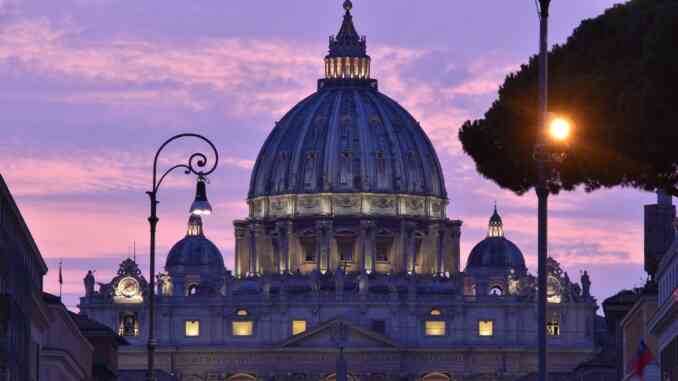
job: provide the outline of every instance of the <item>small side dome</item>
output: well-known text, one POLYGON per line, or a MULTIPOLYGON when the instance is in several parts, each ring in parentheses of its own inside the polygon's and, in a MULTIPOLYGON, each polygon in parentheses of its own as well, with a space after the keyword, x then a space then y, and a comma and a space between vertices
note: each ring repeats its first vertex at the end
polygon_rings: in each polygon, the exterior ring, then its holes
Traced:
POLYGON ((488 236, 482 241, 477 244, 471 251, 467 261, 466 271, 482 269, 503 270, 514 270, 519 273, 524 273, 527 271, 523 255, 519 248, 512 242, 504 237, 503 223, 495 205, 494 212, 490 219, 488 226, 488 236))
POLYGON ((205 266, 216 269, 222 272, 224 271, 224 263, 223 258, 218 248, 208 239, 204 236, 203 229, 202 220, 200 216, 192 215, 189 220, 187 232, 187 235, 173 246, 169 252, 166 262, 165 268, 169 271, 170 268, 177 266, 184 266, 188 267, 205 266))

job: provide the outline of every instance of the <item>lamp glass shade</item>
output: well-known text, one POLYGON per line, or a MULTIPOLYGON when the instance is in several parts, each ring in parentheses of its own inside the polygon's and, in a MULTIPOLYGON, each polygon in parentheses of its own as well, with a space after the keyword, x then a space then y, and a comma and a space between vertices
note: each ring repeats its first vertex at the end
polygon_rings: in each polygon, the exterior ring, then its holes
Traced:
POLYGON ((210 215, 212 212, 212 207, 207 199, 206 190, 206 184, 203 178, 199 178, 197 182, 196 189, 196 194, 195 199, 192 204, 190 208, 190 213, 194 215, 210 215))

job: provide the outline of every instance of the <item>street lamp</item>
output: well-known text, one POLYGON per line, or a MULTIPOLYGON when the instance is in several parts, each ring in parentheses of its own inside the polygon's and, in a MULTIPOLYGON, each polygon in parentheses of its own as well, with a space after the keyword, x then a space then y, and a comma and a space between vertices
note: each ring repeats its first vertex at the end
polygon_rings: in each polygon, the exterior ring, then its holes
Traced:
POLYGON ((552 174, 553 164, 561 163, 565 156, 564 144, 570 135, 570 124, 564 119, 557 118, 551 119, 548 110, 548 19, 551 0, 538 0, 538 13, 540 21, 539 60, 539 99, 540 129, 545 133, 539 134, 534 151, 534 156, 537 166, 538 181, 535 188, 538 198, 538 317, 538 381, 547 381, 548 377, 547 366, 546 310, 547 294, 547 271, 546 266, 548 254, 547 249, 547 209, 548 195, 547 178, 552 174))
POLYGON ((147 381, 155 381, 154 354, 156 345, 155 336, 155 255, 156 229, 158 221, 157 212, 157 206, 158 202, 157 195, 160 186, 167 175, 177 169, 183 169, 185 174, 192 174, 197 175, 196 196, 190 210, 192 214, 201 215, 210 214, 212 209, 207 199, 206 190, 206 177, 214 171, 218 164, 218 151, 212 142, 201 135, 190 133, 183 133, 175 136, 164 142, 156 152, 153 164, 153 177, 152 190, 147 192, 150 200, 150 215, 148 219, 150 226, 150 261, 149 308, 148 343, 147 381), (193 153, 189 158, 187 164, 180 164, 170 167, 158 179, 158 156, 169 143, 182 138, 196 138, 207 143, 213 151, 214 157, 214 164, 207 170, 207 156, 202 153, 193 153))

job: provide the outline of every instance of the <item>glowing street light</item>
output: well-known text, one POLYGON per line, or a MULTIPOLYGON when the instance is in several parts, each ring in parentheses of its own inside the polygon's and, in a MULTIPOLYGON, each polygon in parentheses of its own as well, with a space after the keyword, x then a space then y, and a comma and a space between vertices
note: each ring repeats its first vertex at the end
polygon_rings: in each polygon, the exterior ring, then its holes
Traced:
POLYGON ((551 138, 556 141, 561 142, 568 140, 570 136, 572 127, 570 121, 565 118, 559 116, 551 119, 548 128, 548 132, 551 138))

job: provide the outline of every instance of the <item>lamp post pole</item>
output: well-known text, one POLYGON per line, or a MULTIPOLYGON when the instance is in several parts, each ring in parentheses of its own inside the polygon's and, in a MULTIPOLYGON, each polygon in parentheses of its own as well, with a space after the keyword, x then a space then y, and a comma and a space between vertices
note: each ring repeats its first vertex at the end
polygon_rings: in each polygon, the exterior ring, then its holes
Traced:
POLYGON ((150 227, 150 276, 148 294, 149 302, 147 354, 147 381, 156 381, 155 373, 154 354, 156 346, 155 331, 155 252, 157 224, 159 220, 157 216, 158 192, 160 186, 167 175, 177 169, 183 169, 185 174, 195 174, 198 178, 198 193, 202 190, 202 194, 196 194, 196 199, 191 208, 191 213, 198 214, 209 214, 211 208, 207 202, 204 187, 205 178, 215 170, 218 164, 218 151, 212 142, 201 135, 190 133, 183 133, 175 136, 165 141, 156 152, 153 164, 153 177, 152 190, 147 192, 150 200, 150 215, 148 219, 150 227), (187 163, 176 165, 168 169, 158 178, 158 159, 160 154, 169 143, 182 138, 196 138, 205 142, 211 147, 214 155, 214 163, 209 169, 205 168, 207 164, 207 156, 202 153, 193 153, 189 158, 187 163))
POLYGON ((547 282, 546 266, 547 258, 547 221, 548 191, 546 182, 548 161, 544 156, 544 131, 548 123, 548 25, 549 9, 551 0, 539 0, 540 38, 539 61, 539 92, 540 132, 535 151, 542 151, 535 154, 537 164, 538 178, 536 189, 538 200, 538 323, 538 381, 548 381, 547 362, 546 314, 547 282))

